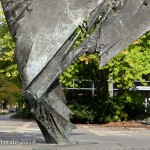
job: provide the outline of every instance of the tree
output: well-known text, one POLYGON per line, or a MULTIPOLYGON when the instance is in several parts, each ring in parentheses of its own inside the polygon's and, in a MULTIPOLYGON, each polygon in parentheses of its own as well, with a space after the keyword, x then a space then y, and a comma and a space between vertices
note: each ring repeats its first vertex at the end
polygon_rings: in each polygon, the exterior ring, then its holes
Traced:
POLYGON ((3 101, 11 105, 14 104, 15 104, 19 101, 17 101, 18 97, 21 93, 20 87, 19 89, 14 83, 10 82, 4 78, 5 77, 0 76, 0 101, 3 101))
MULTIPOLYGON (((65 72, 62 72, 64 73, 60 75, 60 80, 62 84, 66 87, 72 87, 72 81, 73 79, 77 79, 81 81, 83 79, 92 79, 93 81, 97 79, 97 71, 96 73, 95 69, 98 69, 98 55, 93 55, 95 54, 88 56, 87 57, 85 53, 84 55, 83 55, 73 64, 68 67, 65 72)), ((77 87, 81 87, 80 86, 76 84, 75 86, 77 87)))
POLYGON ((8 78, 12 78, 12 79, 18 76, 19 76, 19 73, 18 72, 16 63, 14 59, 14 52, 15 44, 12 39, 10 35, 10 34, 6 21, 2 12, 2 11, 1 9, 0 16, 0 23, 1 21, 0 28, 0 73, 8 77, 8 78))
POLYGON ((2 9, 0 6, 0 100, 4 100, 9 101, 7 102, 11 104, 19 101, 23 101, 21 99, 21 80, 20 76, 18 72, 16 63, 14 59, 14 52, 15 44, 12 39, 10 35, 8 27, 2 11, 2 9))

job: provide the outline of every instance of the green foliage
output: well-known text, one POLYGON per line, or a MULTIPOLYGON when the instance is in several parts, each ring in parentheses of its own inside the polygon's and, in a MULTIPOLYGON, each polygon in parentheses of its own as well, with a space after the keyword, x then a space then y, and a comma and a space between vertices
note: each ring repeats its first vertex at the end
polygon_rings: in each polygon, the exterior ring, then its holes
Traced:
POLYGON ((13 78, 19 75, 17 68, 16 61, 15 63, 14 56, 14 52, 15 44, 12 39, 10 35, 6 21, 3 14, 1 12, 0 19, 0 23, 1 21, 0 28, 0 49, 1 47, 0 54, 0 73, 4 74, 5 75, 10 78, 10 77, 13 78))
POLYGON ((0 100, 6 100, 9 104, 13 104, 17 102, 16 99, 17 99, 16 95, 21 95, 21 91, 19 87, 18 89, 18 86, 17 86, 13 83, 5 79, 4 77, 0 76, 0 100))
POLYGON ((75 100, 71 100, 73 101, 69 104, 68 105, 68 109, 69 107, 71 111, 72 110, 74 114, 71 119, 73 122, 78 123, 93 123, 94 118, 95 118, 94 114, 94 110, 90 108, 90 106, 85 104, 83 105, 78 104, 75 100))
POLYGON ((139 119, 145 119, 143 118, 147 117, 148 113, 146 111, 145 113, 145 108, 143 104, 144 100, 144 95, 143 97, 142 93, 136 92, 131 92, 126 90, 119 98, 119 102, 122 107, 122 110, 128 114, 128 118, 126 119, 136 119, 134 120, 139 119))
MULTIPOLYGON (((69 95, 68 97, 67 95, 68 103, 68 107, 72 110, 74 114, 72 117, 72 122, 77 123, 101 123, 114 122, 130 120, 134 119, 135 120, 140 119, 144 119, 148 114, 149 113, 145 112, 145 108, 143 104, 143 97, 141 93, 138 93, 126 91, 119 98, 115 97, 109 97, 109 95, 105 95, 105 97, 96 97, 93 99, 92 97, 88 96, 85 97, 80 99, 79 97, 74 97, 72 100, 69 95)), ((72 95, 75 95, 73 92, 72 95)))
POLYGON ((74 38, 77 34, 78 36, 78 33, 80 33, 77 40, 76 41, 73 47, 73 51, 75 49, 85 40, 86 36, 86 31, 84 27, 83 26, 82 24, 81 26, 80 26, 76 29, 74 33, 74 38))
POLYGON ((105 100, 101 103, 102 107, 101 112, 103 114, 100 118, 100 121, 106 122, 115 121, 123 121, 135 119, 144 119, 145 116, 146 118, 147 113, 145 112, 145 108, 143 104, 144 100, 144 99, 141 93, 135 92, 131 92, 127 90, 119 97, 115 97, 109 98, 105 100))
POLYGON ((111 121, 115 122, 123 120, 126 120, 126 114, 125 117, 123 117, 125 113, 122 110, 121 106, 119 104, 117 99, 107 97, 105 100, 102 99, 99 104, 100 105, 99 108, 98 115, 99 113, 98 120, 98 121, 104 123, 109 122, 113 122, 111 121))
POLYGON ((12 39, 10 35, 8 27, 5 19, 1 7, 0 10, 0 100, 4 100, 8 101, 9 104, 16 103, 16 102, 23 103, 22 97, 21 94, 21 79, 18 72, 16 63, 14 59, 14 52, 15 44, 12 39))
POLYGON ((87 55, 85 54, 83 55, 73 64, 68 67, 65 72, 62 73, 59 78, 60 80, 60 81, 64 87, 72 87, 73 85, 72 81, 74 80, 72 79, 78 79, 79 81, 80 82, 77 84, 75 84, 75 87, 80 87, 79 83, 80 83, 81 83, 82 78, 83 79, 90 79, 95 80, 97 79, 98 81, 98 59, 99 59, 97 54, 87 55))
POLYGON ((72 110, 74 114, 72 117, 72 121, 76 123, 104 123, 108 122, 115 121, 127 120, 128 115, 123 111, 123 108, 121 104, 120 106, 120 102, 119 104, 117 99, 114 99, 108 97, 110 96, 100 97, 95 97, 93 100, 93 98, 89 96, 85 99, 80 100, 77 98, 73 100, 68 100, 68 107, 72 110))

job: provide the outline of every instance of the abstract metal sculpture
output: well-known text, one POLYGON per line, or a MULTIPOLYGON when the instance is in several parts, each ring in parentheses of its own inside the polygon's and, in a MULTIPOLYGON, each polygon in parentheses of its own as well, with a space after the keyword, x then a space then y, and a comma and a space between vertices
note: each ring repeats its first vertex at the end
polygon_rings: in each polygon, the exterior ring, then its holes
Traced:
POLYGON ((106 63, 113 57, 145 33, 150 30, 150 0, 41 0, 1 0, 2 5, 11 34, 16 44, 15 54, 19 70, 23 80, 23 92, 24 98, 36 120, 44 136, 47 143, 63 143, 67 142, 71 131, 76 127, 69 121, 70 116, 73 113, 65 106, 65 98, 57 77, 73 62, 82 54, 86 51, 93 52, 91 53, 98 52, 101 57, 100 65, 104 65, 106 63), (86 16, 88 19, 85 26, 88 35, 88 33, 98 20, 98 25, 92 33, 86 37, 85 41, 76 49, 72 51, 72 48, 80 33, 76 35, 74 33, 75 29, 81 24, 86 16))

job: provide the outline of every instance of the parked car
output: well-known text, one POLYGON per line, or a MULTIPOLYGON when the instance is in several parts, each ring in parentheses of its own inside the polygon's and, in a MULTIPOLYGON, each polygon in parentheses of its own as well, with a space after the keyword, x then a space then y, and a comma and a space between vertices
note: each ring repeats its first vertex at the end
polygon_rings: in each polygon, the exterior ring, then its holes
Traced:
POLYGON ((16 112, 16 109, 15 108, 11 108, 10 107, 9 112, 12 113, 16 112))

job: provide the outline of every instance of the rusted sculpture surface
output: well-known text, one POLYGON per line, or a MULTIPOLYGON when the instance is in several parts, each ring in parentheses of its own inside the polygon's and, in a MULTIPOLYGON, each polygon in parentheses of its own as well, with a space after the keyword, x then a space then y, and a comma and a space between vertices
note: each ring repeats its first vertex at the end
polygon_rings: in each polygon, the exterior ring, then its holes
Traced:
POLYGON ((44 136, 47 143, 64 143, 68 141, 70 133, 75 127, 69 120, 71 114, 73 113, 65 106, 65 97, 58 80, 58 75, 61 73, 82 54, 86 51, 99 53, 101 60, 100 65, 104 65, 106 63, 113 57, 145 33, 150 30, 150 0, 1 0, 2 5, 11 34, 16 44, 15 55, 20 73, 23 80, 23 90, 24 98, 36 120, 44 136), (80 34, 75 35, 74 30, 81 24, 85 18, 88 18, 85 27, 87 31, 87 37, 83 43, 76 49, 72 50, 74 44, 80 34), (88 35, 88 31, 98 22, 98 24, 92 34, 88 35))

